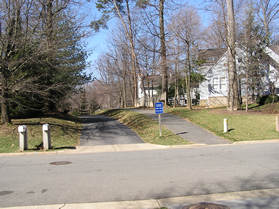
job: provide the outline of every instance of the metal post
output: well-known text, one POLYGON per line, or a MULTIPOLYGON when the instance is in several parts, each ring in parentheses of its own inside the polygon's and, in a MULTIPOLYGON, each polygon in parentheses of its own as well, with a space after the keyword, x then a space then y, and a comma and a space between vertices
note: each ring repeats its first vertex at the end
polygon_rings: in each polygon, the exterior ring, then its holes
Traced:
POLYGON ((228 121, 225 117, 224 119, 224 133, 227 133, 228 131, 228 121))
POLYGON ((159 130, 160 138, 162 136, 161 125, 161 114, 158 114, 159 120, 159 130))
POLYGON ((279 116, 277 114, 276 119, 276 131, 279 132, 279 116))
POLYGON ((18 127, 19 137, 19 148, 22 153, 23 151, 28 149, 27 138, 27 129, 26 125, 22 125, 18 127))
POLYGON ((49 124, 43 124, 43 128, 42 126, 43 132, 43 146, 45 151, 50 149, 51 145, 50 129, 49 124))

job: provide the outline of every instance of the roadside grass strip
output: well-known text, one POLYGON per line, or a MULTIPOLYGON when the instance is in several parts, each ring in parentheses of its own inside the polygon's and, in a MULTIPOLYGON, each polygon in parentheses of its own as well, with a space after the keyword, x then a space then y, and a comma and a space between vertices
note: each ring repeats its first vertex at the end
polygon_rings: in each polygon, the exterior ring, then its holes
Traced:
POLYGON ((149 117, 139 113, 127 110, 123 110, 117 109, 119 110, 109 110, 103 113, 105 115, 113 118, 116 119, 123 124, 127 126, 137 133, 141 138, 144 142, 149 143, 163 145, 177 145, 190 144, 190 143, 179 136, 173 133, 169 130, 162 126, 162 135, 160 138, 159 133, 159 127, 158 122, 155 121, 150 118, 149 117))
POLYGON ((263 114, 251 113, 247 114, 244 112, 235 113, 231 113, 224 111, 217 111, 208 109, 206 110, 189 110, 185 108, 168 108, 167 112, 187 119, 213 132, 217 135, 231 140, 232 141, 243 141, 260 140, 279 139, 279 132, 276 132, 275 125, 275 115, 267 114, 263 114), (228 127, 229 131, 227 133, 223 133, 223 122, 224 118, 228 118, 228 127))
POLYGON ((47 118, 36 118, 20 119, 16 119, 12 120, 11 124, 5 125, 0 126, 0 153, 17 152, 19 151, 18 126, 21 125, 27 125, 28 143, 28 151, 38 151, 42 150, 43 146, 42 141, 42 125, 46 123, 50 124, 51 136, 51 144, 52 148, 49 150, 71 149, 75 149, 75 147, 79 142, 80 135, 80 131, 82 127, 77 118, 76 120, 68 118, 64 119, 49 117, 47 118))

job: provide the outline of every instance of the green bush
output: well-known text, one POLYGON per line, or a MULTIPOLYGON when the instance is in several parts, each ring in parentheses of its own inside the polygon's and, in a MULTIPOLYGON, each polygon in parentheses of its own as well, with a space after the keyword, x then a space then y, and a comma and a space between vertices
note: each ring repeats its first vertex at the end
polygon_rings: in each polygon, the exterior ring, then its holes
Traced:
POLYGON ((275 95, 267 95, 259 97, 258 97, 256 102, 258 103, 256 104, 262 105, 271 103, 276 102, 278 102, 279 100, 279 96, 275 95))

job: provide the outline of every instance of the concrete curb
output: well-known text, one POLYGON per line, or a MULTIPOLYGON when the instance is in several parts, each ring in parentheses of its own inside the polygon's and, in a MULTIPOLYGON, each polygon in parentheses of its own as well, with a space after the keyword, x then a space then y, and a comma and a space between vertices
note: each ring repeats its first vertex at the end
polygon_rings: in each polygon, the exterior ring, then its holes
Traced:
POLYGON ((213 202, 211 203, 222 201, 239 200, 243 200, 251 198, 255 198, 260 197, 260 198, 274 196, 279 197, 279 189, 264 189, 262 190, 257 190, 236 192, 224 193, 213 194, 205 195, 187 196, 181 197, 167 198, 155 200, 155 199, 146 200, 128 201, 110 202, 88 203, 61 204, 34 206, 7 207, 6 209, 67 209, 126 209, 158 209, 162 207, 166 207, 170 209, 174 207, 182 207, 186 205, 189 205, 201 202, 213 202))
POLYGON ((234 142, 231 144, 256 144, 271 143, 279 143, 279 139, 273 139, 269 140, 262 140, 248 141, 242 141, 234 142))
POLYGON ((146 143, 143 143, 139 144, 127 144, 111 145, 91 146, 77 146, 75 150, 65 150, 41 152, 28 152, 8 153, 0 153, 0 157, 3 156, 15 156, 30 155, 34 155, 55 154, 78 154, 94 153, 115 152, 125 152, 136 151, 157 150, 167 149, 182 148, 191 148, 203 146, 206 146, 206 144, 199 144, 179 145, 174 145, 170 146, 164 145, 159 145, 146 143))
POLYGON ((28 152, 6 153, 0 153, 0 157, 5 156, 11 156, 34 155, 44 155, 49 154, 47 155, 60 154, 81 154, 94 153, 117 152, 121 152, 142 151, 153 150, 174 149, 178 149, 195 148, 204 147, 225 146, 229 146, 245 144, 254 144, 275 143, 279 143, 279 139, 275 139, 277 140, 245 141, 236 142, 229 144, 215 144, 211 145, 203 144, 199 144, 177 145, 159 145, 146 143, 132 144, 107 145, 95 146, 77 146, 76 149, 72 150, 46 151, 48 152, 41 151, 43 152, 28 152))

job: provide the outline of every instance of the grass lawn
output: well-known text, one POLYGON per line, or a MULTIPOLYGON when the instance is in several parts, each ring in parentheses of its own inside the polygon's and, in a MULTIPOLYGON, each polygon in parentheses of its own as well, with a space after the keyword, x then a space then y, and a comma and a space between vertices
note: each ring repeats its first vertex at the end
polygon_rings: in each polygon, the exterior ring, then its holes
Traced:
POLYGON ((19 151, 18 126, 19 125, 27 125, 28 133, 28 151, 37 151, 42 149, 42 124, 46 123, 50 124, 51 132, 51 140, 52 150, 65 149, 74 149, 79 142, 80 132, 81 126, 79 122, 73 118, 61 119, 49 117, 50 118, 40 118, 18 119, 14 119, 10 125, 4 125, 0 126, 0 153, 15 152, 19 151))
POLYGON ((164 145, 176 145, 189 144, 189 142, 188 142, 179 136, 174 134, 163 126, 162 127, 162 137, 159 136, 159 126, 157 122, 146 116, 142 114, 127 110, 109 110, 103 113, 103 114, 118 120, 123 124, 126 125, 137 133, 142 139, 144 141, 147 143, 157 144, 164 145))
POLYGON ((167 112, 174 114, 187 119, 215 133, 215 134, 234 141, 264 140, 265 139, 279 139, 279 132, 276 132, 275 127, 275 115, 270 114, 254 113, 256 112, 247 113, 243 111, 239 111, 236 113, 230 113, 222 109, 212 109, 194 110, 190 111, 185 108, 168 108, 167 112), (223 133, 223 121, 224 117, 228 119, 228 128, 231 130, 227 133, 223 133))

